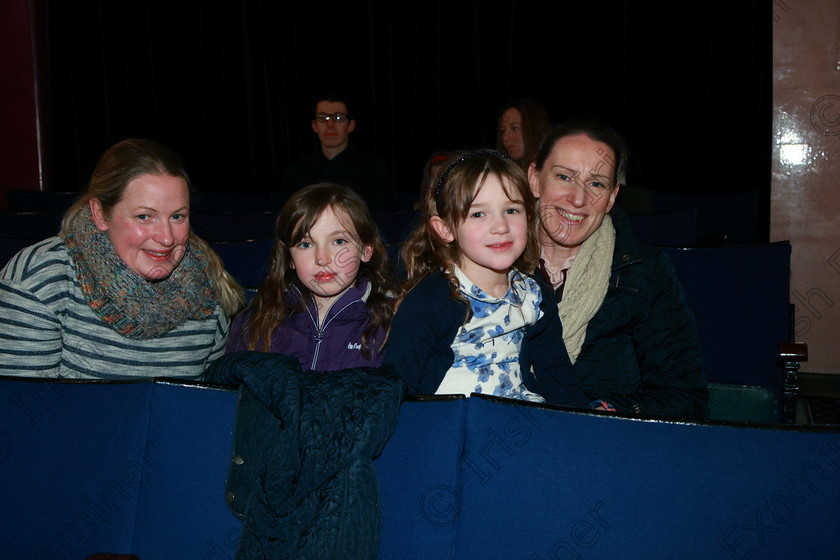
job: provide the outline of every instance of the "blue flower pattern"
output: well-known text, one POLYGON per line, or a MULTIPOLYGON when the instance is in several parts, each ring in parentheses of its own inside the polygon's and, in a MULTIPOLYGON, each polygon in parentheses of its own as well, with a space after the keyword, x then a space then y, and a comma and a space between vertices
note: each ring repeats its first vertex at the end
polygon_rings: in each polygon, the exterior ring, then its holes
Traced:
POLYGON ((462 394, 479 393, 540 402, 544 402, 543 398, 522 385, 522 378, 518 359, 526 328, 535 323, 541 316, 541 291, 534 280, 514 269, 509 274, 509 290, 502 298, 492 297, 476 286, 456 266, 454 273, 460 284, 461 293, 467 297, 472 310, 472 317, 458 332, 451 346, 455 356, 453 364, 438 389, 438 394, 462 394))

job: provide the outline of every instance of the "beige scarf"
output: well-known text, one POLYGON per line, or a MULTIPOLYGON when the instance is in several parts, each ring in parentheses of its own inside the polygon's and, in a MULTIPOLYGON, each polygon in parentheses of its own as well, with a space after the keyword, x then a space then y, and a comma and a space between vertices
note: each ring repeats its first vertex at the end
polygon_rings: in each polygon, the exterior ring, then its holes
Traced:
POLYGON ((607 292, 615 243, 615 232, 610 216, 605 215, 601 225, 582 245, 566 277, 562 300, 558 305, 559 314, 563 328, 563 338, 572 363, 576 362, 585 338, 587 327, 589 322, 601 306, 607 292))

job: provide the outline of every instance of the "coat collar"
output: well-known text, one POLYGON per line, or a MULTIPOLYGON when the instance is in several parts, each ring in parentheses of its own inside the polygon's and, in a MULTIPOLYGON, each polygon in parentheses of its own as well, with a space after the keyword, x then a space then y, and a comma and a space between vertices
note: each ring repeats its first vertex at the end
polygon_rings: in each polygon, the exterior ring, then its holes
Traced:
MULTIPOLYGON (((631 223, 626 211, 617 205, 614 205, 609 215, 611 216, 616 235, 615 241, 615 245, 611 267, 612 274, 628 266, 642 263, 643 259, 638 241, 633 231, 631 223)), ((533 276, 538 277, 540 282, 546 286, 550 285, 548 281, 542 273, 538 265, 533 276)), ((611 285, 615 279, 610 279, 611 285)))
MULTIPOLYGON (((365 304, 371 292, 372 288, 368 279, 364 278, 358 278, 356 284, 347 289, 331 306, 325 319, 324 324, 350 305, 359 302, 365 304)), ((302 294, 301 289, 297 286, 293 285, 287 292, 288 302, 290 306, 297 306, 298 302, 302 299, 302 294)), ((310 298, 306 306, 308 312, 311 317, 314 312, 317 317, 314 299, 310 298)))

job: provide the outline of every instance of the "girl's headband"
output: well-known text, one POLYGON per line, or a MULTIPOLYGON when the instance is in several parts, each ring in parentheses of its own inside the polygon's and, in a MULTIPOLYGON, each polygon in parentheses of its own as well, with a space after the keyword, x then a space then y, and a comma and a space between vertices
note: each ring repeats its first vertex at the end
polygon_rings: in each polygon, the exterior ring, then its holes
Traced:
POLYGON ((498 151, 492 150, 480 150, 478 151, 470 152, 451 163, 442 174, 436 186, 435 193, 435 204, 437 209, 439 206, 439 197, 441 188, 451 170, 461 164, 470 159, 481 156, 494 156, 499 158, 508 160, 515 163, 515 161, 508 155, 498 151))

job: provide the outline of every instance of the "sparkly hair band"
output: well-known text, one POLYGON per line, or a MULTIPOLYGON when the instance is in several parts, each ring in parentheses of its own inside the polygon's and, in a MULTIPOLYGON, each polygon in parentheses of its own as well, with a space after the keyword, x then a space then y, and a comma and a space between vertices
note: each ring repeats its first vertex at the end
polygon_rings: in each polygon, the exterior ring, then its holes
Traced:
POLYGON ((435 193, 435 203, 436 207, 439 207, 439 197, 441 188, 452 169, 470 159, 481 156, 493 156, 510 161, 515 163, 515 160, 506 154, 493 150, 480 150, 478 151, 471 152, 454 161, 448 166, 441 176, 436 186, 435 193))

